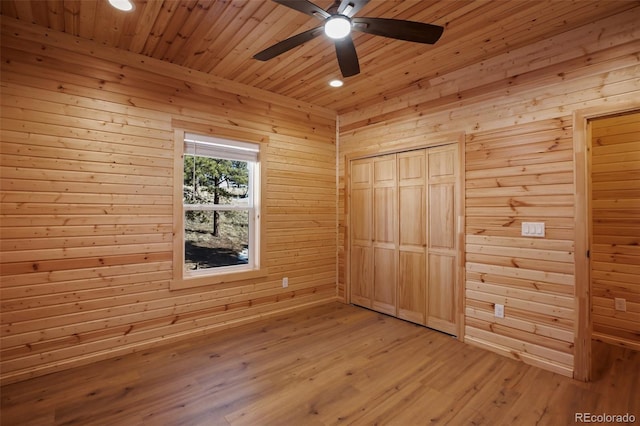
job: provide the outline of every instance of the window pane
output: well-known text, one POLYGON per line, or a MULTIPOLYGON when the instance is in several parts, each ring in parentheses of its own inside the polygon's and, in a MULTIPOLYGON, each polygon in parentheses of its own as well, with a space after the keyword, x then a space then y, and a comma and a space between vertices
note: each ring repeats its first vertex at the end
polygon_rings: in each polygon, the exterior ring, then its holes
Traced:
POLYGON ((219 204, 249 206, 249 163, 242 161, 236 161, 198 156, 184 155, 184 169, 183 200, 184 204, 219 204))
POLYGON ((249 260, 248 250, 249 246, 249 210, 235 210, 231 211, 185 211, 185 271, 189 271, 235 265, 247 264, 249 260))

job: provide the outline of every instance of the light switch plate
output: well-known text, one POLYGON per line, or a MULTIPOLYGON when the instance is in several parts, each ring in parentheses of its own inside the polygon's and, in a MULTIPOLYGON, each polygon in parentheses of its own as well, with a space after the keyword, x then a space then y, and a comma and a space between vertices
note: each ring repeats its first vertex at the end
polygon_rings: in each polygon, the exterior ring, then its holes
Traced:
POLYGON ((541 237, 545 237, 545 222, 522 222, 521 227, 521 236, 541 237))
POLYGON ((614 298, 614 306, 616 311, 619 311, 626 312, 626 299, 622 298, 614 298))
POLYGON ((497 318, 504 318, 504 305, 500 304, 495 304, 494 312, 494 316, 497 318))

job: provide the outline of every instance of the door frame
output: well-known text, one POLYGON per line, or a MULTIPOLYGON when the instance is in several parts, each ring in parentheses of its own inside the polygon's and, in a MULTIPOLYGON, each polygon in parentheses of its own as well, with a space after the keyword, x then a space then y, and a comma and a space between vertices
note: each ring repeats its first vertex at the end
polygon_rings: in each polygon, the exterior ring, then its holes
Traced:
POLYGON ((351 162, 354 160, 415 150, 433 148, 439 146, 457 144, 458 150, 458 169, 457 196, 456 201, 458 206, 456 214, 457 226, 457 251, 456 286, 454 290, 456 309, 456 338, 460 341, 464 341, 465 317, 465 219, 465 150, 466 132, 455 132, 446 134, 425 135, 421 136, 419 141, 393 144, 392 146, 384 148, 379 145, 373 145, 377 148, 351 152, 344 155, 344 168, 345 172, 344 189, 345 198, 344 215, 344 270, 343 274, 344 286, 344 303, 351 304, 351 281, 350 277, 351 265, 351 240, 350 236, 351 228, 351 162))
POLYGON ((591 381, 592 349, 591 339, 592 335, 590 261, 587 253, 591 242, 591 214, 589 150, 591 134, 588 127, 590 121, 598 118, 640 110, 640 100, 626 100, 613 105, 607 105, 574 111, 573 116, 574 177, 575 199, 575 247, 574 251, 575 279, 575 308, 576 312, 574 326, 574 368, 573 377, 578 380, 585 381, 591 381))

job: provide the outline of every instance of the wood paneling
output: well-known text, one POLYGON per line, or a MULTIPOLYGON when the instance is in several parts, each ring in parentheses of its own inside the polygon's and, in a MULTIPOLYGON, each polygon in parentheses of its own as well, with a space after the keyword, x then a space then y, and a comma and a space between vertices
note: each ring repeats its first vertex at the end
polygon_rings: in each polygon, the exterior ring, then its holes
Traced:
MULTIPOLYGON (((587 194, 575 194, 573 113, 582 110, 628 108, 631 99, 640 99, 640 83, 637 57, 640 22, 637 9, 586 25, 437 77, 417 90, 389 98, 383 102, 340 115, 340 159, 416 147, 434 140, 451 140, 452 136, 464 131, 465 218, 465 318, 464 341, 566 375, 574 374, 577 307, 575 280, 576 232, 576 198, 583 199, 587 194), (546 224, 545 238, 526 238, 519 235, 522 221, 540 221, 546 224), (495 318, 493 312, 495 303, 505 304, 505 319, 495 318)), ((607 274, 634 274, 633 267, 617 265, 619 272, 608 270, 607 274)), ((343 294, 344 276, 340 274, 339 294, 343 294)), ((610 158, 616 162, 622 153, 615 152, 610 158)), ((606 195, 620 196, 617 188, 606 195)), ((632 195, 636 189, 630 187, 623 190, 632 195)), ((621 203, 619 208, 624 209, 630 202, 621 203)), ((631 253, 620 253, 626 260, 631 253)), ((634 177, 632 170, 623 171, 634 177)))
MULTIPOLYGON (((0 12, 3 16, 51 29, 51 38, 57 30, 95 42, 103 46, 140 54, 238 83, 246 84, 295 99, 367 118, 372 116, 362 111, 371 107, 393 111, 407 100, 425 96, 425 89, 437 85, 441 96, 463 94, 478 81, 476 73, 465 68, 477 63, 497 71, 482 77, 484 83, 501 79, 504 74, 515 82, 527 78, 526 71, 544 64, 546 50, 553 47, 559 34, 621 12, 638 13, 638 2, 626 0, 536 1, 504 0, 498 2, 462 0, 456 1, 420 0, 370 1, 356 16, 405 19, 445 26, 444 34, 435 45, 425 45, 354 32, 353 36, 362 71, 359 75, 348 78, 344 87, 339 90, 328 86, 328 81, 340 75, 333 43, 324 35, 267 62, 252 59, 253 55, 275 43, 322 24, 320 20, 267 0, 134 0, 136 10, 124 14, 109 6, 106 0, 2 0, 0 12), (547 39, 548 46, 528 52, 529 62, 515 67, 488 60, 510 51, 547 39), (385 99, 389 106, 379 106, 385 99)), ((566 58, 581 56, 586 51, 569 49, 559 54, 566 58)), ((315 0, 316 5, 328 9, 334 0, 315 0)), ((596 38, 607 37, 612 33, 600 34, 595 27, 589 36, 596 38)))
POLYGON ((527 184, 498 185, 487 181, 484 188, 475 178, 485 179, 475 171, 493 170, 503 179, 526 176, 529 165, 562 163, 564 159, 562 152, 567 151, 571 156, 571 143, 564 143, 563 135, 568 129, 567 121, 555 120, 548 122, 543 121, 493 132, 477 133, 466 144, 467 189, 466 193, 467 230, 466 243, 467 278, 466 291, 467 341, 485 342, 489 340, 514 352, 522 351, 535 362, 538 358, 548 360, 556 365, 558 370, 570 374, 573 368, 572 349, 574 340, 557 338, 567 332, 570 337, 573 325, 573 249, 571 221, 573 216, 573 187, 552 181, 537 185, 533 180, 527 184), (545 223, 546 235, 544 239, 520 236, 522 221, 532 222, 540 221, 545 223), (503 319, 493 317, 493 306, 498 303, 504 305, 505 314, 503 319), (537 326, 542 323, 546 325, 546 335, 537 334, 537 326), (556 234, 554 229, 565 229, 570 232, 556 234), (523 164, 518 168, 512 167, 505 171, 509 164, 523 164), (519 194, 520 189, 525 189, 528 194, 519 194), (546 151, 545 144, 537 141, 547 139, 546 151), (546 188, 550 186, 548 195, 544 196, 546 188))
MULTIPOLYGON (((583 109, 620 106, 640 97, 638 54, 640 9, 635 2, 569 2, 529 2, 521 14, 544 12, 545 19, 494 19, 515 14, 521 2, 502 2, 498 8, 483 2, 421 4, 382 2, 368 6, 382 15, 433 21, 440 16, 452 19, 441 48, 431 57, 429 46, 407 51, 365 35, 358 43, 370 69, 342 91, 328 91, 323 77, 335 66, 324 60, 333 48, 302 47, 283 62, 247 65, 236 54, 250 56, 259 37, 265 45, 305 27, 310 19, 301 14, 291 22, 274 3, 216 2, 191 14, 162 2, 145 2, 140 20, 121 19, 102 2, 2 2, 2 288, 2 368, 4 380, 16 380, 128 352, 192 334, 204 333, 289 309, 330 300, 335 292, 335 112, 319 105, 340 109, 338 207, 346 216, 344 159, 456 142, 464 132, 465 212, 466 253, 466 341, 567 375, 572 374, 575 310, 574 289, 575 211, 572 112, 583 109), (171 273, 171 203, 172 121, 203 132, 236 128, 269 139, 267 214, 268 278, 206 290, 167 291, 171 273), (521 239, 518 226, 525 219, 548 223, 545 239, 521 239), (259 30, 214 24, 252 16, 245 21, 259 30), (506 319, 493 319, 492 304, 506 303, 506 319), (215 37, 220 29, 243 43, 224 43, 215 37), (178 28, 198 42, 185 49, 178 28), (135 52, 175 59, 174 63, 139 56, 135 52), (205 75, 176 64, 190 65, 211 73, 205 75), (282 290, 280 279, 288 275, 291 287, 282 290), (93 25, 95 16, 116 25, 93 25), (310 56, 321 58, 323 66, 307 61, 310 56), (248 81, 269 91, 243 86, 248 81), (397 51, 404 59, 388 55, 397 51)), ((338 254, 339 294, 345 296, 345 275, 353 273, 345 258, 350 223, 341 214, 338 254)))
POLYGON ((590 122, 591 136, 590 159, 591 179, 591 281, 593 338, 640 350, 640 248, 640 149, 640 113, 636 112, 614 117, 595 119, 590 122), (615 299, 624 299, 625 310, 616 309, 615 299))
POLYGON ((1 365, 3 382, 10 382, 133 351, 177 339, 202 334, 289 310, 335 299, 335 194, 335 112, 232 83, 225 84, 208 76, 159 61, 106 48, 62 34, 57 35, 2 19, 1 227, 1 288, 2 292, 1 365), (172 186, 173 129, 175 125, 199 133, 244 133, 270 142, 263 147, 267 152, 265 205, 267 278, 179 291, 168 290, 172 275, 173 207, 172 186), (282 276, 289 276, 289 288, 281 288, 282 276))
POLYGON ((387 123, 396 122, 392 133, 403 139, 415 136, 417 132, 453 132, 463 130, 469 132, 499 128, 535 119, 539 120, 561 116, 561 110, 568 108, 588 108, 600 105, 600 95, 619 102, 637 79, 637 23, 640 19, 640 8, 634 8, 628 12, 592 22, 584 26, 524 47, 515 49, 429 80, 429 84, 379 103, 341 114, 341 134, 354 133, 353 137, 368 137, 371 144, 374 127, 380 132, 391 132, 387 123), (606 87, 606 91, 599 95, 574 89, 580 87, 606 87), (556 87, 560 88, 552 93, 544 92, 544 87, 556 87), (361 132, 364 126, 372 128, 367 132, 361 132), (531 111, 539 111, 532 117, 531 111))

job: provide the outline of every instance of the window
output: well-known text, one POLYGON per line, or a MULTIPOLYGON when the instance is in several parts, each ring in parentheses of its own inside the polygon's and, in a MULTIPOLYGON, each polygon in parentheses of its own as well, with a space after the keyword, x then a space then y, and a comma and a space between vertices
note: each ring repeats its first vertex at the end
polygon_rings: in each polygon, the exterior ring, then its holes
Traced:
POLYGON ((260 164, 259 159, 260 145, 251 143, 188 133, 183 133, 181 164, 176 162, 176 172, 181 181, 176 176, 175 184, 181 187, 181 207, 175 211, 182 216, 177 220, 179 227, 174 246, 174 263, 180 263, 174 265, 174 287, 211 284, 254 277, 260 269, 260 164))

